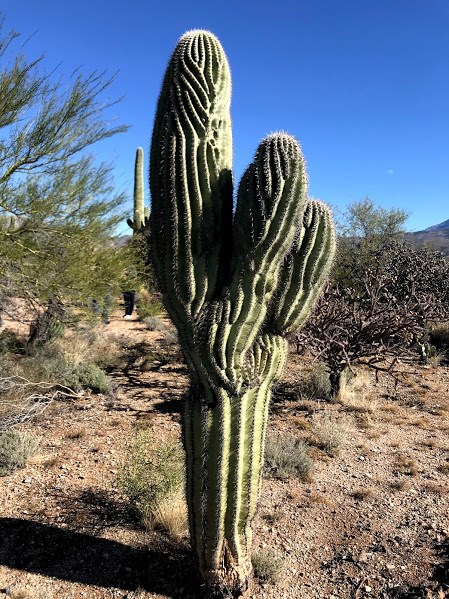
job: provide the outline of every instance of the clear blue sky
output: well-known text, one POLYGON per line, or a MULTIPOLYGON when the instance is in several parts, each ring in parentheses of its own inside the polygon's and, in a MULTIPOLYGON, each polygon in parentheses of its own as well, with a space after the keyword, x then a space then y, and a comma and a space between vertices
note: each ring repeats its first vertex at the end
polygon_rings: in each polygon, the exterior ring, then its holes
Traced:
POLYGON ((237 181, 251 159, 258 143, 266 134, 281 129, 298 137, 308 164, 310 195, 323 199, 339 209, 367 196, 385 208, 398 207, 411 211, 408 228, 415 231, 449 219, 449 0, 226 0, 132 0, 79 0, 70 3, 51 0, 3 0, 1 6, 7 26, 21 33, 23 41, 32 34, 23 51, 31 58, 45 52, 47 70, 59 65, 57 73, 64 76, 79 66, 85 74, 95 70, 119 71, 110 95, 125 98, 114 110, 119 122, 131 125, 130 131, 94 147, 101 160, 114 161, 117 187, 129 193, 129 212, 131 208, 134 157, 137 146, 143 146, 147 156, 155 106, 166 63, 179 36, 191 28, 207 28, 219 37, 228 56, 233 78, 232 114, 234 126, 234 162, 237 181))

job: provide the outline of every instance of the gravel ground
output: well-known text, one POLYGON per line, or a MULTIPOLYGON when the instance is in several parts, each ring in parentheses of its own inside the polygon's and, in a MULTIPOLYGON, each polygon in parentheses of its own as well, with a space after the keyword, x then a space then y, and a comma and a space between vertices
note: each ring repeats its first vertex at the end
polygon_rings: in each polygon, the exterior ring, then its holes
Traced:
MULTIPOLYGON (((269 430, 303 439, 310 444, 315 466, 309 480, 265 478, 254 528, 254 552, 272 549, 285 565, 278 584, 256 580, 250 597, 272 599, 312 599, 449 597, 449 367, 404 367, 404 376, 398 385, 384 376, 376 383, 370 374, 362 374, 365 386, 335 405, 301 396, 296 389, 302 372, 311 366, 307 358, 291 355, 282 383, 274 394, 269 430), (339 446, 327 454, 318 441, 318 427, 325 419, 340 433, 339 446)), ((0 479, 0 594, 19 599, 113 598, 152 599, 169 597, 191 599, 198 597, 187 539, 174 542, 160 532, 140 530, 128 515, 125 502, 116 485, 116 476, 135 428, 149 422, 159 437, 178 434, 183 395, 188 381, 183 364, 160 358, 161 333, 147 332, 142 324, 116 317, 109 326, 106 334, 125 337, 129 346, 148 344, 148 359, 137 357, 127 367, 110 373, 118 387, 115 398, 87 394, 73 401, 55 402, 40 419, 21 428, 41 438, 39 454, 28 466, 0 479)))

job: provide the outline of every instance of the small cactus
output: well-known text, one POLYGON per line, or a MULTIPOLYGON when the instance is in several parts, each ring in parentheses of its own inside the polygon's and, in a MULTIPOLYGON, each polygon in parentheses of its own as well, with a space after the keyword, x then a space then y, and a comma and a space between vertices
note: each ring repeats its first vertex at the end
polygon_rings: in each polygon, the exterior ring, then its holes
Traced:
POLYGON ((176 327, 190 373, 191 387, 185 406, 183 434, 186 457, 187 494, 191 538, 207 595, 213 597, 239 597, 248 592, 251 575, 251 524, 255 514, 260 485, 271 388, 282 372, 288 349, 286 335, 303 324, 319 295, 331 265, 335 249, 334 227, 329 209, 318 200, 307 200, 307 180, 304 160, 297 140, 284 133, 274 133, 262 141, 239 186, 236 209, 233 215, 232 141, 230 111, 231 78, 227 59, 218 39, 209 32, 196 30, 182 35, 169 62, 159 98, 152 139, 150 162, 150 182, 152 201, 150 223, 154 265, 166 307, 176 327))
POLYGON ((149 208, 144 206, 144 185, 143 162, 143 148, 138 147, 136 153, 134 175, 134 188, 133 199, 134 203, 133 216, 133 220, 127 219, 128 226, 133 230, 133 235, 141 231, 147 226, 149 219, 149 208))

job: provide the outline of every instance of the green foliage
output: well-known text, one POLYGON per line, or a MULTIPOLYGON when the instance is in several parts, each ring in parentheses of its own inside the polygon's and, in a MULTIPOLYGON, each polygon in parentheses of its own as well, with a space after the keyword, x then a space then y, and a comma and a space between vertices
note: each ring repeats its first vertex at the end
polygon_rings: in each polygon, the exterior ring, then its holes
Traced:
POLYGON ((143 321, 148 318, 159 317, 163 315, 165 311, 164 305, 160 300, 156 299, 147 299, 143 297, 138 297, 136 301, 136 309, 139 320, 143 321))
POLYGON ((105 102, 103 96, 113 81, 96 72, 87 76, 75 75, 73 82, 65 82, 45 73, 42 57, 30 62, 14 51, 16 34, 5 34, 0 31, 0 287, 0 296, 15 295, 27 300, 29 308, 40 312, 55 296, 65 304, 83 305, 92 297, 99 299, 119 289, 125 265, 120 251, 114 247, 111 236, 122 217, 118 210, 125 198, 113 190, 111 167, 98 163, 84 151, 98 141, 125 130, 122 126, 112 126, 108 109, 114 104, 105 102))
POLYGON ((130 445, 128 457, 117 477, 118 485, 130 503, 131 512, 144 524, 151 521, 157 514, 160 506, 168 497, 177 495, 184 488, 185 474, 182 448, 179 442, 173 441, 159 442, 155 440, 151 431, 141 431, 135 437, 130 445))
POLYGON ((367 197, 365 199, 349 205, 343 217, 343 221, 340 225, 339 230, 340 235, 336 260, 333 270, 333 279, 344 286, 357 287, 360 283, 361 278, 368 269, 377 268, 385 253, 384 248, 393 241, 400 239, 405 230, 405 224, 409 216, 407 211, 396 208, 386 209, 375 205, 371 199, 367 197))
POLYGON ((111 382, 103 370, 93 363, 81 363, 76 366, 61 379, 61 383, 77 392, 81 391, 84 389, 90 389, 95 393, 108 393, 111 389, 111 382))
POLYGON ((20 432, 14 430, 10 430, 5 432, 0 433, 0 476, 4 476, 10 473, 15 469, 24 467, 29 459, 36 453, 39 444, 38 440, 26 433, 20 432))
POLYGON ((304 480, 309 480, 313 465, 313 460, 310 454, 310 449, 306 443, 289 435, 268 435, 266 443, 265 454, 265 468, 270 474, 283 480, 291 478, 298 478, 304 480))

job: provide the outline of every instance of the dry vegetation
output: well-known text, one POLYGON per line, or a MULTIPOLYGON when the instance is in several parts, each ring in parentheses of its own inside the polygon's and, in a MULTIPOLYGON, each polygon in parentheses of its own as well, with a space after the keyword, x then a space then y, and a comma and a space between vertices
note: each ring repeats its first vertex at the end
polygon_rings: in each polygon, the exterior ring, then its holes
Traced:
MULTIPOLYGON (((98 393, 88 386, 76 394, 55 396, 38 417, 13 428, 24 439, 38 439, 29 456, 0 479, 1 530, 0 553, 0 587, 9 597, 30 599, 99 598, 157 599, 165 597, 192 599, 199 597, 188 543, 180 443, 180 422, 187 377, 176 346, 167 334, 172 332, 167 321, 123 321, 118 314, 107 327, 70 332, 51 354, 56 363, 76 366, 90 362, 106 370, 111 390, 98 393)), ((292 353, 283 379, 275 391, 271 410, 265 474, 254 530, 254 598, 293 599, 447 597, 449 574, 449 369, 446 364, 403 367, 402 382, 396 385, 392 379, 382 376, 376 384, 373 373, 361 370, 355 378, 348 378, 335 402, 325 401, 326 387, 322 369, 305 357, 292 353)), ((28 357, 17 353, 8 366, 25 375, 28 357)), ((45 367, 50 383, 53 372, 48 354, 45 367)))

